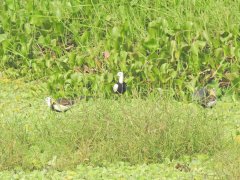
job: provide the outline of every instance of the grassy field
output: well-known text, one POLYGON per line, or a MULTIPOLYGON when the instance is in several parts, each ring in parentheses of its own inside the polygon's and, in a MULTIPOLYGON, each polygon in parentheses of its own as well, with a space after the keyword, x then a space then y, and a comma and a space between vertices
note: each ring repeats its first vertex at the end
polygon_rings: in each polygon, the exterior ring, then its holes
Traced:
POLYGON ((239 177, 239 143, 238 135, 240 120, 239 103, 219 102, 214 109, 205 109, 195 103, 183 103, 175 101, 164 95, 155 95, 144 100, 139 98, 128 99, 123 97, 115 99, 95 99, 79 102, 72 110, 65 113, 57 113, 50 111, 43 100, 47 96, 46 85, 38 82, 26 83, 21 80, 13 81, 2 78, 0 82, 1 89, 0 94, 1 98, 0 107, 1 124, 0 129, 1 142, 0 177, 4 178, 11 177, 24 177, 28 179, 44 177, 88 178, 133 178, 142 177, 149 178, 164 177, 172 179, 198 177, 239 177))
POLYGON ((50 1, 2 0, 0 7, 0 179, 144 179, 240 179, 239 169, 240 165, 240 113, 239 109, 240 83, 240 11, 239 0, 130 0, 111 1, 101 0, 58 0, 50 1), (81 95, 87 95, 98 97, 78 102, 71 110, 65 113, 56 113, 51 111, 44 102, 45 97, 75 97, 81 95), (205 86, 217 89, 218 104, 213 109, 205 109, 191 100, 194 89, 205 86), (113 83, 117 80, 115 76, 118 71, 123 71, 129 88, 124 96, 114 96, 112 92, 113 83), (105 52, 109 57, 104 56, 105 52))

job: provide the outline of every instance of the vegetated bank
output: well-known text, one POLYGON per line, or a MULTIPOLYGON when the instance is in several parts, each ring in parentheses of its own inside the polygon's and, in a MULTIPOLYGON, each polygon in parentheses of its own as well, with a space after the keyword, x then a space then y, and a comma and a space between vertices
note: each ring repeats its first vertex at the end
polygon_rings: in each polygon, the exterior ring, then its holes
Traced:
POLYGON ((50 92, 55 96, 73 96, 81 94, 102 94, 106 96, 110 95, 114 75, 120 70, 126 73, 130 94, 139 91, 145 93, 160 87, 164 89, 174 89, 173 93, 174 97, 182 97, 192 93, 195 87, 209 85, 219 89, 218 96, 225 92, 239 96, 239 73, 240 47, 239 24, 239 2, 226 0, 216 1, 211 0, 207 2, 203 0, 197 1, 133 1, 123 0, 119 2, 111 1, 94 1, 85 0, 80 3, 74 0, 70 1, 48 1, 44 0, 32 3, 25 1, 5 1, 0 8, 1 12, 0 19, 1 24, 0 29, 0 56, 1 60, 0 67, 6 76, 19 77, 23 76, 29 79, 47 78, 50 92), (106 58, 101 54, 106 51, 110 53, 110 57, 106 58))

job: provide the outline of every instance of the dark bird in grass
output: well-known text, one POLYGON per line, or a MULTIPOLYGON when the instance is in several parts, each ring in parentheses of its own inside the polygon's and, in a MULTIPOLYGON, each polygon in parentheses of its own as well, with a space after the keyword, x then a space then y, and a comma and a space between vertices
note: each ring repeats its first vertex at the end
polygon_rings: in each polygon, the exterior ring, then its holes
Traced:
POLYGON ((193 99, 199 103, 204 107, 209 108, 214 107, 212 106, 216 105, 217 101, 216 90, 214 88, 210 89, 206 88, 201 88, 197 90, 196 90, 193 95, 193 99))
POLYGON ((47 97, 45 100, 47 104, 53 111, 60 112, 65 112, 71 108, 75 103, 76 102, 72 99, 62 98, 58 98, 60 99, 55 100, 50 97, 47 97))
POLYGON ((113 90, 115 93, 122 94, 126 92, 127 86, 125 82, 124 81, 124 76, 123 72, 118 72, 117 75, 119 78, 118 82, 113 86, 113 90))

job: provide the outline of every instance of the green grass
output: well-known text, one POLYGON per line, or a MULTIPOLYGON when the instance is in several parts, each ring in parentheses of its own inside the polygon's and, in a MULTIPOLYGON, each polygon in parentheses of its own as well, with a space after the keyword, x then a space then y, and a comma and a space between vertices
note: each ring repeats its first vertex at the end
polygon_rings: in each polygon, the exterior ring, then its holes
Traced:
POLYGON ((164 171, 162 176, 167 177, 173 171, 178 176, 202 175, 199 169, 205 168, 202 173, 223 176, 228 175, 232 177, 239 175, 238 168, 239 158, 235 158, 239 152, 239 146, 234 141, 239 123, 239 115, 238 104, 219 102, 214 109, 205 109, 196 104, 175 102, 168 97, 161 95, 150 96, 144 100, 139 98, 129 99, 125 97, 114 99, 96 99, 79 102, 72 110, 65 113, 56 113, 49 110, 44 101, 46 95, 46 85, 38 82, 26 83, 20 80, 14 82, 4 79, 0 81, 1 89, 0 95, 2 100, 0 104, 1 112, 0 131, 1 147, 0 169, 5 170, 0 175, 5 176, 12 176, 14 168, 20 176, 32 177, 39 176, 67 176, 68 169, 74 171, 76 177, 85 175, 86 176, 96 176, 99 172, 103 173, 103 177, 107 176, 106 172, 118 172, 111 177, 127 177, 134 173, 138 178, 139 169, 144 168, 142 173, 150 171, 150 177, 161 176, 161 171, 157 172, 155 168, 169 168, 169 173, 164 171), (179 172, 174 168, 177 163, 187 164, 192 169, 197 165, 196 169, 186 173, 179 172), (230 161, 232 166, 230 173, 225 165, 230 165, 230 161), (118 167, 118 162, 125 162, 122 166, 118 167), (32 173, 24 174, 22 170, 32 173), (82 170, 76 169, 77 165, 82 170), (62 171, 61 174, 55 170, 62 171))
POLYGON ((91 179, 101 178, 116 179, 120 178, 133 179, 140 178, 151 179, 159 177, 173 179, 201 179, 206 178, 239 179, 239 165, 240 117, 238 97, 240 93, 239 63, 240 59, 240 19, 239 2, 230 0, 131 0, 110 1, 100 0, 61 0, 49 1, 3 0, 0 7, 0 141, 0 179, 62 178, 77 179, 85 177, 91 179), (50 95, 56 97, 84 95, 100 97, 87 101, 80 101, 71 111, 64 113, 54 113, 47 108, 43 98, 50 95), (208 86, 216 88, 219 101, 214 109, 204 109, 188 100, 196 87, 208 86), (112 93, 112 87, 117 71, 124 71, 129 91, 122 97, 115 97, 112 93), (190 172, 181 172, 174 166, 178 165, 191 168, 190 172), (107 60, 101 54, 107 50, 111 55, 107 60), (175 100, 184 99, 184 103, 175 100), (21 79, 9 80, 5 78, 21 79))

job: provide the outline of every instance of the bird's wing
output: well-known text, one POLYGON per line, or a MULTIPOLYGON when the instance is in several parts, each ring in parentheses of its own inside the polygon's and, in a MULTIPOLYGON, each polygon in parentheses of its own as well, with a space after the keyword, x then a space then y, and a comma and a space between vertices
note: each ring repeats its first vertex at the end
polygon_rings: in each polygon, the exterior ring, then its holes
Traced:
POLYGON ((57 104, 59 104, 63 106, 70 106, 74 104, 75 103, 73 99, 72 99, 61 98, 57 100, 57 104))
POLYGON ((127 89, 127 85, 124 81, 123 83, 123 91, 125 92, 127 89))
POLYGON ((212 100, 206 103, 206 107, 211 107, 215 105, 216 105, 217 101, 215 98, 214 100, 212 100))
POLYGON ((58 112, 64 112, 70 109, 72 107, 70 106, 66 106, 59 104, 53 104, 53 110, 57 111, 58 112))
POLYGON ((207 96, 207 93, 205 88, 201 88, 197 90, 193 93, 192 99, 196 101, 200 101, 204 100, 207 96))

